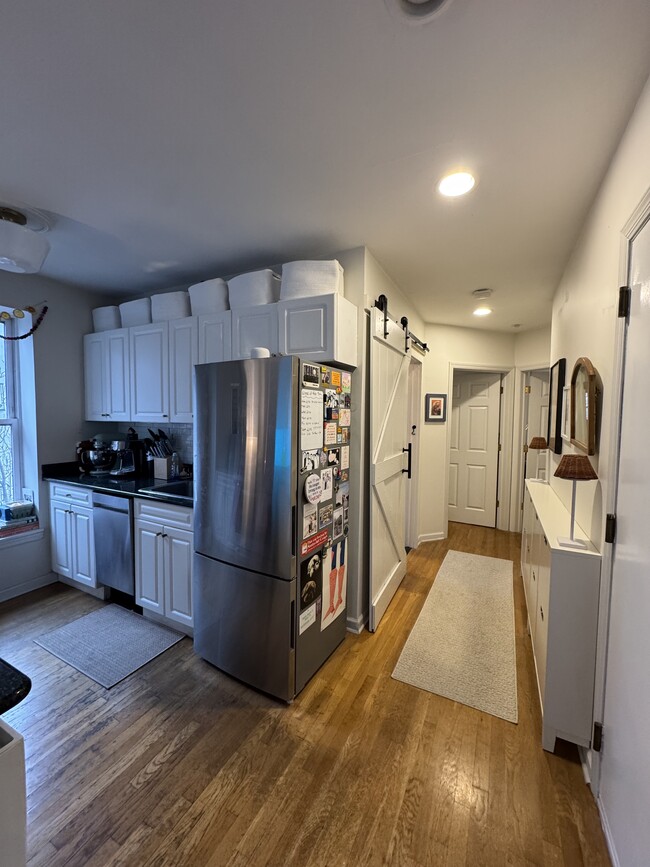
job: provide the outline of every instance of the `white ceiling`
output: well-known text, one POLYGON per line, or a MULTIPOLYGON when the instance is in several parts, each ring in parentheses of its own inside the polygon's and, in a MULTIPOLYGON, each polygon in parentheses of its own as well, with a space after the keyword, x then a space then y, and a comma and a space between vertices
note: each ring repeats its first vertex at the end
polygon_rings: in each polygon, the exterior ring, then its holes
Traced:
POLYGON ((0 203, 30 205, 54 214, 45 274, 93 289, 136 294, 297 258, 307 258, 366 244, 428 321, 502 329, 537 327, 550 319, 550 301, 580 227, 650 70, 650 2, 641 0, 451 0, 431 22, 416 27, 390 12, 390 0, 82 0, 31 0, 27 3, 3 3, 0 36, 0 203), (432 191, 436 180, 455 163, 472 168, 480 182, 463 200, 445 201, 432 191), (492 287, 494 316, 481 324, 470 315, 472 289, 492 287))

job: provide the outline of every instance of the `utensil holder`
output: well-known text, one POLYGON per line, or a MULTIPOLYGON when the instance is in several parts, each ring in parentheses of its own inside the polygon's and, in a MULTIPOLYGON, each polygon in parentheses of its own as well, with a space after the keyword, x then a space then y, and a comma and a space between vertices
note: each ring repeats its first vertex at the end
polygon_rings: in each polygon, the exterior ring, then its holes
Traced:
POLYGON ((171 479, 171 456, 161 457, 154 457, 153 462, 154 478, 167 480, 171 479))

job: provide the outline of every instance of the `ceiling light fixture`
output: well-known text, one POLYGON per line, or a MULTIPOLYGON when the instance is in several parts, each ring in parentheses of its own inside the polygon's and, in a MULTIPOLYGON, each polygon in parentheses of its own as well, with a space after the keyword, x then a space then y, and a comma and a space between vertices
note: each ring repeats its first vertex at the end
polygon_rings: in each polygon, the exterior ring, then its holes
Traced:
POLYGON ((461 196, 467 193, 474 187, 476 182, 474 176, 466 171, 457 171, 444 176, 440 181, 437 188, 441 195, 448 197, 456 197, 461 196))
POLYGON ((36 230, 28 224, 28 218, 25 214, 10 207, 0 206, 0 269, 16 273, 35 273, 39 271, 50 249, 50 243, 39 232, 47 229, 47 224, 40 224, 36 230))
POLYGON ((482 304, 473 311, 473 315, 481 317, 489 315, 493 312, 491 308, 482 304))
POLYGON ((395 13, 412 24, 423 24, 429 21, 451 4, 452 0, 386 0, 386 3, 392 13, 395 13))

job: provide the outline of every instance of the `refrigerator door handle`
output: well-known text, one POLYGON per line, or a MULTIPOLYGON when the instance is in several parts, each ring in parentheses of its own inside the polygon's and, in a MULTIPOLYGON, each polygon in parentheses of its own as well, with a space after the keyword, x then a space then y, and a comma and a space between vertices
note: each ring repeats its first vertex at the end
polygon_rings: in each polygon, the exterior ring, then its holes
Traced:
POLYGON ((296 555, 297 530, 296 519, 296 512, 297 508, 296 505, 292 505, 291 534, 291 555, 294 556, 296 555))
POLYGON ((291 600, 290 626, 290 649, 293 650, 295 649, 295 608, 296 604, 295 600, 291 600))

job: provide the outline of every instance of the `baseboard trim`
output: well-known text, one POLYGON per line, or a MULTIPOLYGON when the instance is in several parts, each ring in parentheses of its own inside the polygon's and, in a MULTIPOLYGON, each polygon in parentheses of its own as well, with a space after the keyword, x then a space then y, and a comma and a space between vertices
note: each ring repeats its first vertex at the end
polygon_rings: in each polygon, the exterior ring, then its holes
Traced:
POLYGON ((611 831, 605 810, 600 797, 597 800, 597 805, 609 853, 610 857, 612 861, 613 867, 620 867, 620 862, 615 847, 611 831))
POLYGON ((38 577, 22 582, 11 587, 0 590, 0 602, 4 602, 45 586, 56 583, 58 576, 51 572, 38 577))
POLYGON ((366 621, 366 617, 362 614, 356 618, 348 617, 346 619, 346 630, 355 634, 360 634, 364 630, 366 621))
POLYGON ((437 533, 427 534, 423 534, 419 535, 418 540, 418 545, 423 542, 434 541, 438 541, 442 540, 446 538, 446 534, 443 532, 439 532, 437 533))

